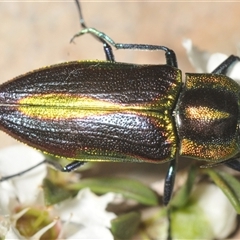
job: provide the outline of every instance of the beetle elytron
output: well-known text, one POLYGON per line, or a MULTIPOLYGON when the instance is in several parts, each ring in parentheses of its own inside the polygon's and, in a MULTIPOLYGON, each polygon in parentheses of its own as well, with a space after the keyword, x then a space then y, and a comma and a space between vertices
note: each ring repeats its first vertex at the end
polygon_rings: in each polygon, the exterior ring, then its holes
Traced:
POLYGON ((143 162, 156 163, 170 162, 165 184, 164 203, 168 203, 171 197, 176 169, 176 159, 179 155, 206 161, 211 165, 222 163, 240 171, 240 165, 237 160, 240 151, 239 140, 239 123, 240 87, 231 79, 225 76, 227 71, 239 58, 232 55, 210 74, 186 74, 186 83, 182 83, 181 72, 177 67, 177 60, 174 52, 166 47, 161 46, 138 44, 117 44, 105 34, 94 29, 86 27, 81 16, 83 30, 73 37, 87 33, 91 33, 103 43, 107 61, 78 61, 50 66, 36 70, 20 76, 0 86, 0 129, 6 132, 16 139, 44 152, 56 156, 69 158, 74 161, 61 170, 69 171, 79 166, 85 161, 143 162), (165 51, 166 65, 141 65, 115 62, 110 45, 120 49, 160 50, 165 51))

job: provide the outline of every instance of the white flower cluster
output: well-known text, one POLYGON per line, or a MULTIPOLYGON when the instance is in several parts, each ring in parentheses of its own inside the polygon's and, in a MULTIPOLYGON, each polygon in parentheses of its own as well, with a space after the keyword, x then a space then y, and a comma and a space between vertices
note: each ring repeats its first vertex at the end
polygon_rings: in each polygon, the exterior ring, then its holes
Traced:
MULTIPOLYGON (((44 204, 43 193, 41 186, 43 178, 46 176, 47 170, 46 165, 42 165, 37 168, 21 176, 0 183, 0 239, 39 239, 47 230, 52 229, 57 233, 57 239, 97 239, 114 239, 109 229, 111 225, 111 220, 115 218, 115 214, 105 210, 108 204, 113 201, 115 194, 109 193, 99 197, 94 194, 88 189, 84 189, 77 194, 74 198, 66 200, 60 203, 47 208, 44 204), (20 219, 25 217, 26 221, 23 223, 26 225, 31 222, 28 214, 33 208, 35 212, 40 217, 42 212, 48 213, 43 218, 48 219, 49 223, 38 230, 33 235, 26 237, 19 232, 18 223, 20 219)), ((7 148, 0 151, 0 176, 7 176, 28 168, 43 160, 43 155, 29 147, 23 145, 19 145, 7 148)), ((33 228, 30 224, 24 228, 33 228)))

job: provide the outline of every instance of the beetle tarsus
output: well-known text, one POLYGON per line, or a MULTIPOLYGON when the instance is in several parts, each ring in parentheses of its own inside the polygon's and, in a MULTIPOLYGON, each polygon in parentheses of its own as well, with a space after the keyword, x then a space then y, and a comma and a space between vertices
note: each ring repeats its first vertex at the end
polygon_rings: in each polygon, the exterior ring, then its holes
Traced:
POLYGON ((74 161, 62 168, 64 169, 60 170, 63 172, 70 172, 75 170, 84 164, 84 162, 82 161, 76 161, 78 160, 74 161))

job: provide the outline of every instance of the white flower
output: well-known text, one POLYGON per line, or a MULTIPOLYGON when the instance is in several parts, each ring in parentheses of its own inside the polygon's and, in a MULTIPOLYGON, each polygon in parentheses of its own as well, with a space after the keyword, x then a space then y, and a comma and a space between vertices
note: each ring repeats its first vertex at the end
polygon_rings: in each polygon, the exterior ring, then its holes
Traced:
MULTIPOLYGON (((187 39, 183 41, 183 45, 187 52, 189 60, 193 66, 196 70, 196 72, 203 73, 210 73, 217 67, 225 60, 226 60, 228 56, 224 54, 220 53, 217 53, 211 54, 207 52, 199 50, 197 47, 193 46, 191 39, 187 39)), ((238 82, 240 85, 240 62, 236 62, 233 67, 229 70, 227 75, 231 78, 238 82)))
POLYGON ((72 228, 69 232, 69 225, 67 225, 64 238, 76 238, 78 235, 78 238, 87 238, 110 239, 114 239, 109 229, 111 226, 111 220, 117 216, 114 213, 108 212, 105 210, 108 204, 114 200, 116 194, 110 193, 106 194, 102 196, 97 196, 88 189, 82 189, 74 199, 69 199, 55 206, 56 209, 60 216, 61 220, 72 223, 76 225, 77 233, 72 228))
MULTIPOLYGON (((81 239, 86 238, 91 239, 95 238, 110 239, 114 239, 109 229, 111 226, 111 220, 117 216, 114 213, 108 212, 105 209, 110 202, 115 198, 115 194, 111 193, 101 196, 97 196, 88 189, 84 189, 77 194, 74 198, 66 200, 59 204, 54 205, 50 208, 44 205, 43 192, 41 186, 43 180, 47 173, 47 168, 45 164, 23 175, 0 183, 0 238, 13 239, 38 239, 51 228, 51 234, 57 239, 67 238, 72 239, 81 239), (30 232, 30 236, 23 236, 18 230, 18 221, 23 221, 24 227, 26 232, 30 232), (33 221, 40 222, 35 230, 32 224, 33 221)), ((43 160, 44 156, 40 153, 24 145, 19 145, 13 147, 7 148, 0 151, 0 176, 8 176, 19 172, 25 170, 43 160)))
POLYGON ((196 200, 197 205, 202 209, 206 216, 208 220, 212 230, 214 239, 224 239, 230 235, 236 228, 237 220, 237 215, 236 211, 231 204, 229 200, 225 195, 220 188, 213 184, 199 184, 192 193, 192 197, 196 200))
MULTIPOLYGON (((33 202, 38 198, 39 190, 43 180, 47 173, 47 169, 46 164, 43 164, 38 167, 26 173, 20 177, 15 177, 8 181, 1 182, 1 191, 6 191, 9 193, 5 195, 5 197, 8 195, 12 197, 15 196, 18 200, 20 204, 26 204, 33 202)), ((29 168, 44 160, 44 156, 39 152, 25 145, 16 145, 11 147, 0 150, 0 176, 2 177, 11 175, 20 172, 29 168)))
MULTIPOLYGON (((43 164, 37 168, 19 177, 12 178, 6 181, 0 182, 0 196, 1 194, 0 203, 0 227, 1 231, 0 233, 0 237, 8 239, 24 239, 16 228, 16 224, 19 219, 29 210, 29 206, 43 205, 43 200, 42 191, 40 187, 43 179, 47 173, 47 167, 43 164)), ((11 175, 20 172, 29 168, 44 160, 44 156, 40 153, 31 148, 24 145, 18 145, 0 150, 0 176, 3 177, 11 175)), ((48 227, 45 227, 44 232, 48 230, 48 227)))

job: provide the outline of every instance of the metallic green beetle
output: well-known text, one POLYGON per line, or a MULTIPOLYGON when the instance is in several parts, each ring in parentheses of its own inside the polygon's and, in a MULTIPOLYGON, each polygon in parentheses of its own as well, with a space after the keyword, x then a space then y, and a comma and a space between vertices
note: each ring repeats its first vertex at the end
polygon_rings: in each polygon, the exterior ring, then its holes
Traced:
POLYGON ((84 29, 74 37, 87 33, 93 34, 103 43, 107 61, 77 61, 55 65, 39 69, 20 76, 0 86, 0 129, 6 132, 16 139, 44 152, 55 156, 68 158, 74 161, 61 170, 66 171, 71 171, 86 161, 142 162, 157 163, 171 162, 165 182, 164 205, 168 203, 171 197, 176 169, 176 159, 179 155, 206 161, 211 165, 225 163, 236 170, 240 170, 240 165, 236 159, 240 151, 239 144, 239 121, 240 87, 231 79, 226 76, 227 71, 239 58, 232 55, 210 74, 186 74, 186 83, 182 83, 181 71, 177 67, 175 52, 163 46, 136 44, 117 44, 105 34, 92 28, 87 28, 83 22, 84 29), (120 49, 160 50, 165 51, 166 65, 141 65, 115 62, 110 45, 120 49))

